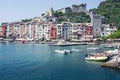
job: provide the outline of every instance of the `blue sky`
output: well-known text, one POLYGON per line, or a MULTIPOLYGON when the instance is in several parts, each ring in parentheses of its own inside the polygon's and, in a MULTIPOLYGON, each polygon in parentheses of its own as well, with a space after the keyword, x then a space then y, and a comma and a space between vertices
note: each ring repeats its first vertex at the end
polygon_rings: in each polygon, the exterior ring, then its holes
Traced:
POLYGON ((46 11, 48 11, 52 6, 54 9, 55 10, 66 7, 73 5, 71 4, 76 4, 87 3, 87 9, 96 8, 99 4, 101 2, 106 0, 0 0, 0 23, 5 22, 20 21, 21 19, 32 18, 36 16, 39 16, 46 11))

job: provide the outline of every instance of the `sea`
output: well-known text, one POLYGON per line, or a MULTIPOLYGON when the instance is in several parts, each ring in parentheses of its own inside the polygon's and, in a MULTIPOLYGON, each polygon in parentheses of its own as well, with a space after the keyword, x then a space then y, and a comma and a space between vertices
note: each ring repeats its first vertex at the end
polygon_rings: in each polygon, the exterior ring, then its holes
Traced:
POLYGON ((9 43, 7 44, 0 44, 0 80, 120 80, 120 70, 110 68, 102 67, 100 66, 105 62, 86 61, 84 55, 85 57, 85 54, 93 52, 94 51, 88 51, 87 48, 92 47, 99 47, 100 49, 96 51, 102 51, 106 50, 101 46, 91 45, 87 45, 69 46, 50 46, 46 44, 17 44, 9 43), (65 49, 70 50, 74 49, 81 50, 65 55, 56 53, 55 50, 63 50, 65 49))

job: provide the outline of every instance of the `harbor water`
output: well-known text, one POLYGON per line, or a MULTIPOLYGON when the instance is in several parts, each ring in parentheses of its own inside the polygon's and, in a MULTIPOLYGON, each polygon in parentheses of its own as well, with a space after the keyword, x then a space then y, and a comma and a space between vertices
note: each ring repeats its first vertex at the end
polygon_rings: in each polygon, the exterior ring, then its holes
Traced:
MULTIPOLYGON (((90 52, 86 50, 89 45, 70 46, 49 46, 46 44, 0 44, 0 80, 120 80, 120 71, 113 69, 99 66, 104 62, 85 61, 84 56, 87 52, 88 53, 90 52), (71 53, 67 55, 56 54, 54 50, 64 50, 62 49, 66 49, 70 50, 74 49, 78 49, 82 50, 81 52, 77 52, 71 53)), ((100 50, 101 52, 101 49, 100 50)))

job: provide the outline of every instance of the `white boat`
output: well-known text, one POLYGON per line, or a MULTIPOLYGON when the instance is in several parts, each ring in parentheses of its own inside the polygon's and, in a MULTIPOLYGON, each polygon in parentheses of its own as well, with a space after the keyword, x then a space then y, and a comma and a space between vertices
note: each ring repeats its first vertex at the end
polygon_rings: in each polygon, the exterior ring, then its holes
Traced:
POLYGON ((106 56, 99 56, 87 54, 85 57, 86 60, 95 61, 103 61, 108 59, 108 57, 106 56))
POLYGON ((118 54, 118 49, 114 49, 116 50, 110 50, 106 51, 106 53, 117 54, 118 54))
POLYGON ((108 48, 114 48, 114 46, 112 45, 106 45, 103 47, 108 48))
POLYGON ((56 53, 63 54, 67 54, 72 52, 69 50, 55 50, 56 53))
POLYGON ((61 54, 65 54, 65 51, 61 50, 55 50, 55 52, 61 54))
POLYGON ((84 59, 88 60, 95 61, 103 61, 109 59, 106 57, 87 57, 84 59))
POLYGON ((96 50, 100 48, 97 47, 91 47, 87 48, 87 50, 96 50))
POLYGON ((65 51, 67 53, 71 53, 71 51, 69 50, 62 50, 65 51))
POLYGON ((119 54, 119 53, 118 49, 114 49, 116 50, 109 50, 104 53, 106 53, 110 56, 108 57, 113 57, 119 54))

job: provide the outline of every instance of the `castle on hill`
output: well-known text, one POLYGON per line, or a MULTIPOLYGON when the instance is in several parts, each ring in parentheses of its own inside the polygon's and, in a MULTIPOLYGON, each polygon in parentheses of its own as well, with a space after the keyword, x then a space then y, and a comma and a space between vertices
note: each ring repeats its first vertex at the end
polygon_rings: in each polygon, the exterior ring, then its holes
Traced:
POLYGON ((82 12, 86 12, 88 10, 86 8, 87 4, 85 3, 86 4, 81 4, 77 5, 75 4, 70 7, 66 7, 58 10, 56 11, 59 11, 63 13, 75 13, 82 12))
MULTIPOLYGON (((55 11, 58 11, 56 12, 69 13, 76 13, 83 12, 87 13, 87 9, 86 8, 87 4, 85 3, 86 4, 81 4, 77 5, 75 4, 70 7, 66 7, 55 11)), ((49 11, 45 12, 45 16, 54 16, 54 11, 52 7, 49 11)))

